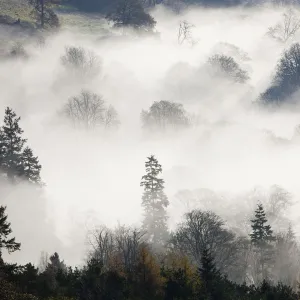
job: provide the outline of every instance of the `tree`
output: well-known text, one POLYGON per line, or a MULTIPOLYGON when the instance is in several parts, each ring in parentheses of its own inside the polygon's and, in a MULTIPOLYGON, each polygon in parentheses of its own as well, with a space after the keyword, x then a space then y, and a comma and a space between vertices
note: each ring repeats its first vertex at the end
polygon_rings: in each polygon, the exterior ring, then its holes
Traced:
POLYGON ((279 23, 275 26, 274 27, 270 27, 268 33, 271 37, 283 43, 285 43, 296 34, 300 27, 300 19, 296 14, 294 10, 290 9, 285 13, 283 15, 283 21, 279 23))
POLYGON ((154 102, 150 107, 149 111, 142 111, 141 116, 143 127, 154 130, 165 130, 169 128, 176 129, 185 128, 189 126, 189 119, 185 110, 181 104, 167 101, 160 101, 158 102, 154 102))
POLYGON ((65 48, 65 54, 61 58, 61 64, 65 67, 67 71, 76 76, 87 78, 94 77, 98 75, 101 69, 102 64, 101 60, 93 51, 85 50, 84 48, 80 47, 69 46, 65 48))
POLYGON ((277 64, 276 70, 276 74, 272 80, 271 85, 265 92, 261 94, 260 99, 264 104, 279 104, 284 102, 288 98, 299 88, 300 84, 300 43, 295 43, 287 50, 283 54, 281 58, 277 64))
POLYGON ((119 0, 114 7, 111 12, 106 15, 106 19, 113 22, 115 27, 131 27, 137 29, 142 29, 146 31, 152 31, 156 23, 156 21, 149 14, 145 12, 143 6, 139 0, 119 0))
POLYGON ((0 130, 0 163, 1 171, 13 182, 15 182, 16 178, 19 174, 21 169, 22 161, 21 159, 22 155, 22 150, 24 145, 27 140, 22 138, 23 131, 19 125, 20 117, 17 117, 15 113, 11 108, 7 107, 5 111, 4 124, 0 130))
POLYGON ((18 179, 22 178, 32 183, 37 184, 41 184, 41 180, 40 176, 41 166, 39 163, 38 158, 34 156, 32 151, 28 146, 23 149, 27 140, 22 137, 23 131, 19 125, 20 117, 17 117, 15 112, 11 108, 7 107, 5 111, 4 124, 0 130, 0 168, 2 172, 11 182, 16 183, 18 179))
POLYGON ((272 243, 275 239, 273 235, 273 232, 270 225, 267 225, 267 221, 265 212, 262 204, 259 203, 255 212, 255 218, 251 222, 252 232, 250 235, 251 241, 254 247, 254 251, 258 257, 258 267, 259 265, 258 271, 261 276, 261 280, 265 280, 269 279, 269 272, 272 263, 274 259, 273 251, 273 247, 272 243))
POLYGON ((28 0, 33 9, 32 14, 33 16, 43 29, 47 27, 52 28, 59 27, 59 20, 52 8, 53 4, 53 0, 28 0))
POLYGON ((112 106, 106 107, 105 102, 102 97, 98 95, 87 90, 82 90, 81 95, 70 98, 63 108, 63 114, 69 118, 72 122, 75 127, 84 128, 87 130, 92 129, 99 127, 103 127, 107 128, 112 127, 117 127, 119 124, 118 116, 116 110, 112 106))
POLYGON ((26 178, 29 182, 37 184, 42 184, 40 174, 41 169, 41 165, 39 163, 38 157, 34 156, 33 153, 32 149, 31 149, 27 146, 24 150, 21 155, 22 166, 20 174, 20 176, 26 178))
POLYGON ((181 22, 180 21, 178 32, 178 44, 181 45, 186 41, 187 42, 193 44, 194 42, 193 40, 191 31, 194 26, 195 28, 195 25, 189 23, 185 20, 181 22))
POLYGON ((201 265, 199 268, 200 278, 203 283, 203 287, 204 293, 210 299, 224 299, 223 295, 222 294, 222 290, 220 287, 220 282, 222 278, 221 275, 220 271, 216 268, 213 257, 208 249, 208 247, 205 247, 202 252, 201 257, 201 265))
POLYGON ((207 247, 214 258, 217 267, 220 271, 229 275, 236 268, 240 266, 240 261, 238 260, 240 248, 239 241, 235 239, 235 235, 230 231, 224 228, 224 224, 220 217, 213 213, 199 210, 194 210, 184 215, 185 217, 184 221, 180 224, 179 224, 176 230, 172 235, 171 240, 171 245, 176 249, 186 254, 193 262, 199 266, 201 266, 202 253, 207 247))
POLYGON ((297 286, 297 282, 296 278, 298 277, 299 271, 298 265, 299 265, 300 250, 294 233, 290 224, 288 230, 275 236, 275 257, 274 268, 273 273, 276 281, 283 283, 294 288, 298 287, 297 286))
POLYGON ((112 105, 109 105, 105 112, 104 122, 105 124, 105 128, 115 128, 119 126, 120 124, 118 112, 116 110, 112 105))
POLYGON ((155 247, 163 245, 168 235, 167 221, 168 217, 167 216, 166 209, 169 204, 168 199, 164 192, 164 180, 158 177, 161 172, 162 174, 162 166, 158 162, 158 160, 152 154, 147 160, 145 164, 146 171, 146 175, 143 176, 140 185, 144 187, 144 192, 142 198, 142 205, 144 209, 144 213, 143 228, 146 232, 146 236, 152 242, 155 247))
POLYGON ((9 238, 9 236, 12 232, 11 225, 7 220, 8 216, 5 213, 6 207, 2 206, 0 206, 0 262, 2 259, 2 253, 3 249, 7 249, 9 253, 16 252, 14 251, 20 250, 20 248, 21 244, 16 242, 14 238, 9 238))
POLYGON ((222 55, 218 55, 216 54, 209 58, 208 63, 211 68, 212 68, 213 74, 227 77, 227 76, 237 82, 242 83, 246 82, 249 78, 249 77, 246 71, 241 69, 237 62, 231 57, 230 56, 222 55))

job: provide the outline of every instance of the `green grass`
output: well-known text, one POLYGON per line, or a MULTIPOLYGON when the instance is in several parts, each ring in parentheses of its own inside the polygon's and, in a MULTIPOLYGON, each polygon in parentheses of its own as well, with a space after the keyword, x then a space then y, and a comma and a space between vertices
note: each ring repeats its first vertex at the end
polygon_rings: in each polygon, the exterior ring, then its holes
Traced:
POLYGON ((22 22, 31 24, 35 23, 30 15, 31 9, 26 0, 0 0, 0 15, 2 19, 6 19, 12 21, 12 22, 18 20, 18 17, 21 21, 22 22))
POLYGON ((69 13, 58 13, 61 25, 62 28, 66 28, 79 30, 83 32, 94 33, 99 33, 104 31, 107 26, 107 22, 104 20, 103 16, 96 14, 92 14, 75 12, 69 13))
MULTIPOLYGON (((100 14, 84 13, 78 12, 73 6, 63 4, 55 8, 55 12, 56 12, 59 18, 60 22, 62 28, 69 28, 79 30, 84 32, 95 33, 102 32, 107 25, 107 24, 103 18, 100 14)), ((27 27, 35 27, 35 22, 31 16, 31 8, 26 0, 0 0, 0 23, 11 24, 19 19, 20 19, 21 23, 21 27, 23 25, 27 27)))

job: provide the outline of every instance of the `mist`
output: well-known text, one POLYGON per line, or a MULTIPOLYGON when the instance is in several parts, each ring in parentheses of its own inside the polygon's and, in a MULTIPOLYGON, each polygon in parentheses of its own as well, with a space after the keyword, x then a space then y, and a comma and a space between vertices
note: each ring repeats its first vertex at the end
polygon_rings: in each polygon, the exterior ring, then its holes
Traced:
MULTIPOLYGON (((299 219, 296 212, 299 204, 300 187, 298 182, 300 166, 300 144, 294 136, 295 127, 300 123, 300 111, 297 105, 269 111, 255 104, 258 97, 269 85, 281 54, 291 42, 300 41, 299 33, 289 44, 281 44, 267 35, 268 28, 281 20, 285 7, 278 8, 270 7, 215 9, 193 8, 178 15, 165 8, 159 6, 151 12, 157 23, 157 35, 150 37, 122 36, 101 19, 103 26, 99 31, 88 30, 83 26, 64 26, 59 32, 46 36, 44 46, 39 46, 34 38, 20 37, 25 40, 24 46, 29 56, 28 60, 8 59, 0 60, 0 72, 1 106, 11 106, 21 118, 21 124, 25 136, 42 164, 42 179, 46 184, 43 195, 47 205, 43 213, 36 209, 39 205, 30 200, 35 197, 25 187, 21 187, 16 192, 20 201, 25 203, 33 217, 26 226, 21 222, 24 211, 8 196, 2 197, 1 202, 8 206, 8 212, 14 235, 22 244, 22 252, 8 255, 6 260, 22 262, 30 260, 37 263, 41 251, 53 252, 59 250, 68 264, 80 264, 84 258, 86 246, 84 238, 87 230, 102 223, 112 228, 118 224, 139 225, 142 217, 140 180, 144 172, 144 163, 147 156, 154 153, 163 167, 163 177, 166 182, 166 191, 171 203, 169 210, 169 225, 173 229, 180 220, 185 209, 175 196, 181 190, 209 189, 220 195, 228 195, 228 206, 243 205, 248 208, 247 198, 242 196, 258 186, 267 191, 275 183, 291 193, 294 204, 288 216, 293 223, 296 234, 300 234, 299 219), (93 131, 76 130, 59 117, 59 112, 68 99, 79 94, 83 88, 103 96, 104 100, 118 111, 121 124, 118 130, 109 133, 93 131), (181 103, 188 112, 194 114, 199 120, 195 125, 182 131, 170 133, 149 134, 141 128, 140 112, 149 108, 153 101, 166 100, 181 103), (91 80, 74 80, 61 65, 61 58, 67 46, 78 46, 93 51, 101 60, 101 72, 91 80), (205 64, 208 58, 215 53, 230 55, 249 73, 250 78, 245 84, 232 83, 225 79, 208 77, 205 71, 205 64), (179 23, 184 19, 196 26, 192 30, 192 36, 196 43, 179 45, 177 39, 179 23), (48 236, 38 222, 38 216, 49 223, 48 236), (36 232, 28 238, 28 230, 32 225, 36 232), (235 51, 228 44, 238 47, 240 51, 235 51)), ((227 222, 228 209, 220 210, 220 214, 227 222)), ((12 31, 9 37, 12 41, 21 38, 12 31)))

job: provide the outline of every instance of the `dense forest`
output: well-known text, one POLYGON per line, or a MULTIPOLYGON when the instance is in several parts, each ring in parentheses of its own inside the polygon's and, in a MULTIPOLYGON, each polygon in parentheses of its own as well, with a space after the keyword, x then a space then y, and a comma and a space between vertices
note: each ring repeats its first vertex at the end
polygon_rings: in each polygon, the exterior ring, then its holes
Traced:
POLYGON ((300 299, 299 178, 300 113, 299 108, 300 69, 300 10, 297 1, 272 1, 266 2, 234 0, 212 1, 198 0, 65 0, 4 0, 0 4, 0 59, 2 119, 0 132, 0 300, 243 300, 300 299), (88 212, 97 217, 88 228, 85 222, 88 212))

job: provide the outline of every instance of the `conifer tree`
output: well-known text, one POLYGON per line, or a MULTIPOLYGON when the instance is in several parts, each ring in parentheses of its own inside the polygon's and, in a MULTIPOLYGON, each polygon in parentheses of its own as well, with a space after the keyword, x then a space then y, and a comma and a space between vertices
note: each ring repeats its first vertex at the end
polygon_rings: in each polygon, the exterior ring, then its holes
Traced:
POLYGON ((4 124, 0 131, 0 155, 1 153, 0 162, 0 167, 2 172, 13 182, 15 182, 16 177, 18 174, 21 164, 21 160, 22 150, 26 140, 22 138, 23 131, 19 125, 20 117, 17 117, 15 113, 11 108, 7 107, 5 111, 4 124))
POLYGON ((22 176, 26 178, 29 182, 34 183, 41 184, 41 180, 40 176, 41 166, 39 163, 38 157, 34 157, 32 150, 28 147, 26 147, 23 152, 21 156, 21 161, 22 163, 20 169, 20 176, 22 176))
POLYGON ((274 251, 272 243, 275 239, 273 235, 273 232, 270 225, 267 225, 268 222, 266 216, 263 206, 260 202, 255 211, 255 218, 251 222, 252 232, 250 235, 251 241, 254 247, 254 251, 255 251, 258 257, 258 262, 260 266, 260 274, 263 280, 267 280, 269 275, 269 270, 274 259, 274 251))
POLYGON ((18 179, 22 178, 27 180, 32 183, 38 184, 42 184, 40 176, 41 166, 39 163, 38 158, 34 156, 32 151, 27 145, 24 149, 24 145, 28 141, 22 137, 23 131, 19 125, 20 118, 16 114, 11 108, 7 107, 5 111, 4 124, 0 130, 0 169, 3 175, 5 175, 11 182, 16 183, 18 179))
POLYGON ((213 256, 212 257, 211 253, 207 247, 205 247, 202 252, 201 255, 201 267, 199 268, 200 278, 203 283, 202 291, 203 295, 204 293, 205 299, 213 299, 211 300, 218 299, 224 299, 223 290, 223 284, 222 280, 223 280, 222 276, 220 272, 216 267, 213 256))
POLYGON ((7 249, 9 253, 16 251, 21 249, 20 248, 21 244, 16 242, 14 238, 9 238, 9 236, 12 232, 11 225, 7 220, 7 216, 5 213, 6 207, 2 206, 0 206, 0 260, 1 262, 2 253, 2 249, 7 249))
POLYGON ((146 232, 146 235, 151 242, 152 242, 154 246, 161 246, 164 242, 168 235, 167 221, 168 217, 167 218, 166 208, 169 204, 168 199, 164 192, 164 180, 158 177, 161 172, 162 174, 162 166, 159 164, 157 159, 152 155, 147 158, 145 165, 146 169, 146 175, 143 176, 140 185, 144 187, 144 192, 142 198, 142 204, 145 213, 143 223, 143 228, 146 232))

